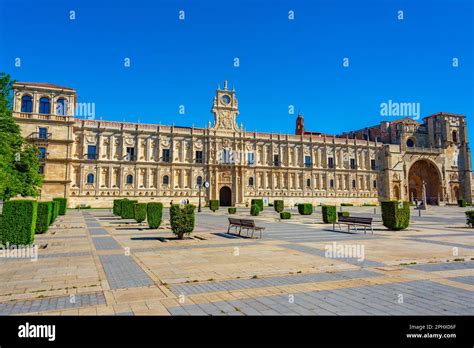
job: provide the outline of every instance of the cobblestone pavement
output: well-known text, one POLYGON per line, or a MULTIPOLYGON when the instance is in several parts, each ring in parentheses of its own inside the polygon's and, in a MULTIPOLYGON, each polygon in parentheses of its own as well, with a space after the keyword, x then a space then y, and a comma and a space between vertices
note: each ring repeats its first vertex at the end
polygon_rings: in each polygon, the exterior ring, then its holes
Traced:
POLYGON ((30 258, 0 257, 0 315, 36 314, 41 315, 474 315, 474 230, 465 226, 464 207, 433 207, 421 216, 413 212, 410 227, 403 231, 388 231, 381 223, 380 209, 372 207, 342 207, 355 216, 369 216, 375 218, 374 234, 348 230, 323 224, 319 207, 311 216, 301 216, 292 209, 292 219, 281 221, 270 206, 259 217, 250 217, 248 209, 239 208, 235 217, 255 218, 257 225, 266 227, 261 240, 227 233, 227 210, 222 208, 214 213, 205 210, 196 216, 196 228, 188 240, 176 240, 170 230, 168 212, 164 211, 164 221, 158 230, 149 230, 146 224, 114 217, 109 210, 69 210, 44 235, 36 235, 39 256, 35 261, 30 258))

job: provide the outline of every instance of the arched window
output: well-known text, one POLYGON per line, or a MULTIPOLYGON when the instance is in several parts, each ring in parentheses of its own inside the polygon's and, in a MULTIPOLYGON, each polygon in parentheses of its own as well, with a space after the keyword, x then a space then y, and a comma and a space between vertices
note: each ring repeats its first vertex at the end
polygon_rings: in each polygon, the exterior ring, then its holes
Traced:
POLYGON ((311 180, 308 178, 306 182, 306 186, 309 187, 311 186, 311 180))
POLYGON ((414 145, 415 145, 413 140, 412 139, 408 139, 406 142, 407 147, 414 147, 414 145))
POLYGON ((352 180, 352 188, 356 188, 356 180, 352 180))
POLYGON ((196 181, 197 185, 201 186, 202 184, 202 177, 200 176, 198 176, 196 181))
POLYGON ((254 186, 254 178, 253 177, 249 177, 248 181, 248 185, 250 186, 254 186))
POLYGON ((127 174, 126 180, 126 184, 133 184, 133 177, 130 173, 128 176, 127 174))
POLYGON ((458 139, 456 130, 453 130, 452 135, 452 141, 456 143, 457 143, 458 139))
POLYGON ((170 176, 166 175, 164 177, 163 175, 162 184, 165 185, 169 185, 169 177, 170 176))
POLYGON ((66 100, 63 98, 61 98, 57 100, 56 110, 56 114, 59 115, 66 115, 66 109, 67 105, 66 104, 66 100))
POLYGON ((33 108, 32 97, 28 95, 26 95, 22 97, 21 102, 21 112, 32 112, 33 108))
POLYGON ((374 189, 377 188, 377 181, 375 180, 373 180, 373 187, 374 189))
POLYGON ((87 176, 87 184, 93 184, 94 182, 94 174, 90 173, 87 176))
POLYGON ((330 179, 330 188, 333 188, 334 186, 334 180, 332 179, 330 179))
POLYGON ((50 99, 46 97, 42 97, 41 99, 40 97, 39 113, 42 114, 50 114, 51 109, 50 106, 50 99))

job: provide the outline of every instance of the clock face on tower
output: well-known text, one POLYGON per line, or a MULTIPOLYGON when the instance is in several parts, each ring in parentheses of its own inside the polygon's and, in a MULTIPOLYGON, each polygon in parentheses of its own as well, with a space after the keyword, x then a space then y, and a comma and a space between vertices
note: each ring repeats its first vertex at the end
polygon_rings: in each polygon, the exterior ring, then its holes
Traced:
POLYGON ((224 95, 221 97, 221 101, 225 104, 227 105, 230 104, 231 99, 230 98, 228 95, 224 95))

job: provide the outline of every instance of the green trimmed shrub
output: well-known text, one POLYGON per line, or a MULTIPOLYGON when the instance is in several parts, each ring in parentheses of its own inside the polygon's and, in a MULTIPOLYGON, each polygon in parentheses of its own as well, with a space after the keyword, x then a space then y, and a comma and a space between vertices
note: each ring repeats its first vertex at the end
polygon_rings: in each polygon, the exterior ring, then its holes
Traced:
POLYGON ((209 203, 210 210, 214 212, 219 209, 220 202, 218 201, 220 200, 210 200, 209 203))
POLYGON ((2 234, 3 236, 2 228, 2 224, 3 216, 4 215, 0 214, 0 244, 2 244, 3 239, 2 234))
POLYGON ((260 212, 260 209, 258 205, 257 204, 253 204, 251 207, 250 212, 252 216, 258 216, 260 212))
POLYGON ((252 199, 251 202, 251 206, 255 204, 256 205, 259 207, 259 211, 263 211, 264 209, 263 199, 252 199))
POLYGON ((116 216, 120 216, 121 214, 121 204, 123 200, 121 199, 116 199, 114 200, 113 201, 113 214, 116 216))
POLYGON ((279 213, 283 212, 284 208, 284 201, 282 200, 275 200, 274 203, 274 210, 279 213))
POLYGON ((337 216, 339 220, 340 217, 350 217, 350 212, 344 211, 342 212, 337 212, 337 216))
POLYGON ((298 210, 299 214, 304 215, 311 215, 313 211, 313 207, 311 203, 304 203, 302 204, 298 204, 298 210))
POLYGON ((50 225, 55 222, 59 214, 59 207, 60 203, 58 201, 54 201, 54 200, 50 203, 52 203, 52 211, 50 225))
POLYGON ((336 221, 337 214, 336 213, 336 206, 323 205, 321 209, 322 209, 322 214, 323 222, 326 223, 335 223, 336 221))
POLYGON ((341 206, 354 206, 354 204, 350 203, 341 203, 341 206))
POLYGON ((384 201, 386 202, 381 202, 381 206, 383 225, 391 230, 401 230, 405 229, 409 226, 410 218, 410 207, 408 202, 388 201, 384 201), (402 205, 400 208, 400 203, 402 205))
POLYGON ((35 233, 39 234, 44 233, 48 230, 50 224, 53 206, 52 202, 38 202, 37 213, 36 226, 35 233))
POLYGON ((474 210, 469 210, 465 212, 466 217, 467 221, 466 220, 467 225, 471 227, 471 228, 474 227, 474 210))
POLYGON ((53 201, 58 201, 59 203, 59 215, 64 215, 66 214, 67 206, 67 199, 65 198, 53 198, 53 201))
POLYGON ((231 214, 236 214, 237 209, 234 207, 229 207, 228 209, 228 213, 231 214))
POLYGON ((190 234, 194 230, 195 220, 194 209, 195 211, 195 206, 191 204, 186 204, 182 209, 179 204, 173 204, 170 208, 170 220, 171 228, 174 234, 177 235, 178 239, 183 239, 185 234, 190 234))
POLYGON ((135 200, 124 200, 121 205, 121 217, 124 219, 134 219, 135 215, 134 210, 134 204, 139 202, 135 200))
POLYGON ((134 218, 137 222, 138 223, 145 221, 147 212, 147 204, 145 203, 135 203, 134 206, 134 218))
POLYGON ((280 219, 291 219, 291 213, 289 212, 280 212, 280 219))
POLYGON ((147 204, 147 220, 148 224, 151 229, 157 229, 161 225, 162 219, 163 204, 161 203, 153 202, 147 204))
POLYGON ((466 201, 464 199, 460 199, 459 201, 458 199, 458 206, 461 207, 466 207, 466 201))
POLYGON ((28 245, 33 244, 36 227, 37 211, 39 202, 31 200, 12 200, 5 202, 3 208, 2 231, 2 243, 4 244, 8 243, 11 245, 28 245))

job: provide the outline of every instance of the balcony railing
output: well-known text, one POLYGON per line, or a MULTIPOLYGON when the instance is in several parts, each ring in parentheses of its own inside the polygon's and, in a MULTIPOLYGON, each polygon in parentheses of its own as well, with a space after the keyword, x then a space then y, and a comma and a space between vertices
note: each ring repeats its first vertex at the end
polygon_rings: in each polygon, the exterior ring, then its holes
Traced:
POLYGON ((124 159, 124 160, 128 161, 132 161, 132 162, 137 160, 137 156, 135 155, 127 154, 124 159))
POLYGON ((32 133, 27 137, 28 139, 37 140, 47 140, 51 139, 52 133, 45 133, 39 132, 36 132, 32 133))
POLYGON ((88 160, 97 160, 98 158, 98 154, 88 153, 83 156, 88 160))
POLYGON ((406 150, 406 152, 415 153, 422 153, 437 154, 441 154, 443 151, 443 149, 439 148, 435 148, 429 147, 431 148, 423 147, 407 147, 406 150))

